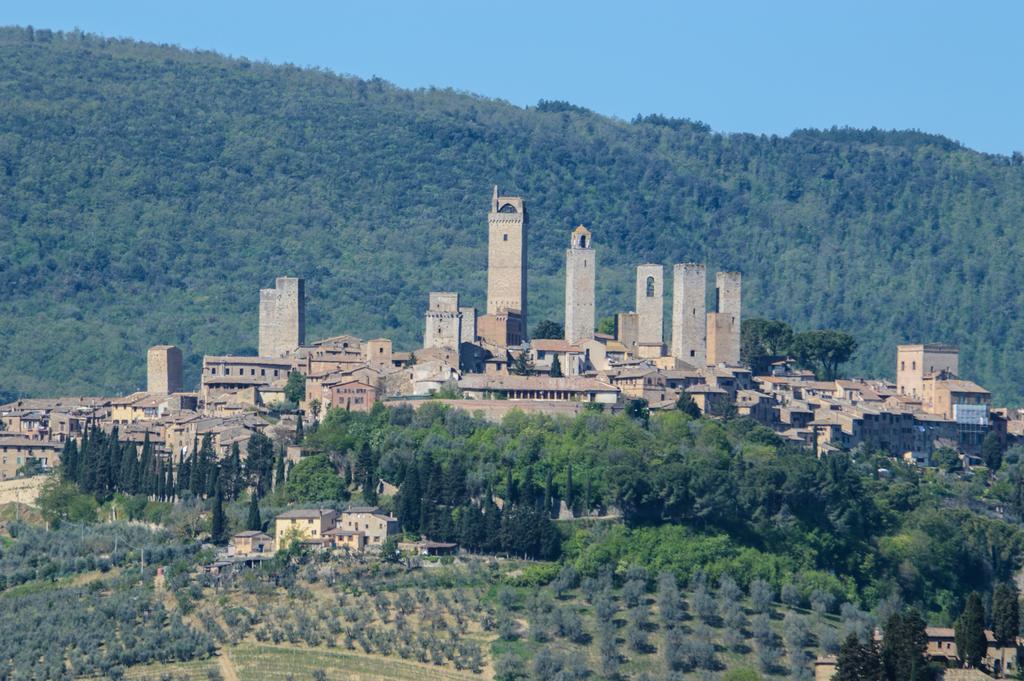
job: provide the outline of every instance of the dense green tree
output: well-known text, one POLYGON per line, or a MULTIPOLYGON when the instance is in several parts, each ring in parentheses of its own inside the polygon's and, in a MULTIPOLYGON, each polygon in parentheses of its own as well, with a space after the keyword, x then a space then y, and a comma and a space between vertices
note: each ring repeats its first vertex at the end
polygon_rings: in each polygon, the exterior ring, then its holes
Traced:
POLYGON ((296 405, 305 400, 305 376, 301 373, 297 371, 291 371, 288 376, 284 391, 286 399, 291 403, 296 405))
POLYGON ((993 431, 989 431, 982 440, 981 451, 981 455, 986 467, 993 471, 998 471, 1002 465, 1003 453, 1003 448, 998 434, 993 431))
POLYGON ((1011 643, 1015 641, 1020 632, 1020 615, 1019 594, 1013 582, 1005 582, 997 585, 993 595, 992 606, 992 625, 993 633, 997 641, 1004 643, 1011 643))
POLYGON ((549 376, 557 378, 562 377, 563 375, 560 361, 557 355, 555 355, 552 360, 552 362, 549 371, 549 376))
POLYGON ((911 609, 904 612, 893 614, 885 623, 881 655, 887 681, 926 681, 932 677, 925 656, 928 639, 925 629, 926 623, 916 609, 911 609))
POLYGON ((533 329, 531 336, 532 339, 564 339, 564 329, 562 324, 547 319, 543 319, 533 329))
POLYGON ((741 360, 749 365, 757 376, 768 373, 771 363, 787 354, 790 349, 793 339, 793 330, 787 323, 779 321, 755 318, 741 320, 741 360))
POLYGON ((959 657, 970 667, 978 667, 987 651, 987 639, 984 631, 985 627, 984 610, 980 595, 973 591, 968 597, 964 609, 955 623, 955 640, 959 657))
POLYGON ((844 332, 832 330, 817 330, 794 333, 789 351, 801 365, 814 371, 821 380, 833 380, 838 377, 839 366, 849 361, 857 350, 858 342, 854 337, 844 332))
POLYGON ((514 375, 526 376, 534 373, 534 364, 525 350, 517 353, 510 350, 509 353, 512 357, 509 367, 509 372, 514 375))
POLYGON ((248 512, 247 523, 247 530, 262 531, 263 525, 259 507, 259 499, 255 494, 251 494, 248 512))
POLYGON ((346 494, 342 480, 333 466, 325 455, 315 455, 302 458, 295 466, 290 476, 284 485, 284 497, 287 501, 304 503, 337 501, 345 498, 346 494))
POLYGON ((214 497, 212 513, 211 528, 211 542, 215 544, 222 544, 227 541, 228 533, 227 519, 223 507, 223 495, 222 491, 219 487, 214 497))
POLYGON ((699 418, 701 415, 700 408, 688 393, 681 391, 676 403, 676 408, 683 413, 688 415, 693 418, 699 418))
POLYGON ((873 638, 863 644, 855 634, 850 634, 841 645, 837 659, 837 670, 832 681, 882 681, 886 680, 878 647, 873 638))

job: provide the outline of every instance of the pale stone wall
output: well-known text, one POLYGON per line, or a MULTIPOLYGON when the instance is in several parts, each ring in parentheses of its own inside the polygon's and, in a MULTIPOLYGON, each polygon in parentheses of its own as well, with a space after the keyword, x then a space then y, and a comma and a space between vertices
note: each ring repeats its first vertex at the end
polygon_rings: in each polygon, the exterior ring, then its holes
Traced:
POLYGON ((638 356, 640 320, 640 315, 635 312, 617 313, 616 334, 616 339, 625 347, 627 351, 635 357, 638 356))
POLYGON ((741 316, 741 272, 716 272, 716 312, 729 314, 739 319, 741 316))
POLYGON ((706 269, 704 265, 693 263, 684 263, 673 266, 673 292, 671 330, 672 356, 699 368, 706 364, 706 269))
POLYGON ((162 345, 149 348, 147 355, 147 392, 153 394, 168 394, 180 392, 183 384, 182 371, 182 353, 180 349, 174 346, 162 345))
POLYGON ((566 280, 564 336, 565 340, 573 344, 593 338, 595 322, 595 290, 596 254, 591 243, 591 233, 581 225, 572 233, 570 247, 566 252, 566 280))
POLYGON ((457 349, 460 345, 462 333, 458 293, 448 292, 430 292, 429 297, 429 307, 425 315, 424 348, 442 348, 457 349))
POLYGON ((734 365, 739 364, 739 319, 730 314, 713 312, 707 314, 707 365, 725 364, 734 365))
POLYGON ((654 345, 663 343, 663 318, 664 314, 663 303, 663 266, 654 264, 646 264, 637 266, 636 291, 636 305, 635 310, 639 315, 639 344, 644 345, 654 345))
POLYGON ((259 357, 281 357, 290 353, 305 343, 305 311, 304 280, 300 278, 278 277, 275 282, 275 289, 260 289, 259 324, 259 357))
POLYGON ((365 345, 365 355, 368 365, 375 368, 390 368, 392 364, 393 351, 392 340, 382 338, 367 341, 365 345))
POLYGON ((477 316, 475 307, 460 307, 459 310, 461 314, 461 341, 464 343, 475 343, 477 338, 477 316))
POLYGON ((487 314, 494 315, 504 312, 517 312, 525 330, 527 323, 527 236, 528 224, 523 201, 520 197, 500 197, 495 185, 488 221, 489 236, 488 265, 487 314))
POLYGON ((0 505, 15 502, 30 505, 35 505, 43 485, 50 479, 48 475, 38 475, 30 477, 0 481, 0 505))

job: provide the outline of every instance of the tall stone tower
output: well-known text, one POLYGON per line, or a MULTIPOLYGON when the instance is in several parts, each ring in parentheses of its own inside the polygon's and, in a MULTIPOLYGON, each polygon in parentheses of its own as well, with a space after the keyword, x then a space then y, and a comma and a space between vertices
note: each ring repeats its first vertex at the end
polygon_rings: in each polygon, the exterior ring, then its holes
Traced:
POLYGON ((737 272, 717 272, 716 277, 716 293, 715 312, 708 314, 707 333, 708 364, 723 364, 735 365, 740 363, 741 295, 741 274, 737 272))
POLYGON ((527 240, 528 222, 522 197, 499 197, 498 188, 495 184, 488 219, 489 234, 488 267, 487 314, 514 313, 519 315, 523 331, 527 328, 527 240))
POLYGON ((429 297, 429 306, 425 316, 424 348, 436 348, 459 349, 462 333, 461 325, 462 315, 459 305, 459 294, 452 292, 430 292, 429 297))
POLYGON ((663 266, 655 264, 645 264, 637 266, 636 296, 636 311, 639 315, 639 334, 638 341, 643 354, 642 346, 648 346, 648 350, 643 356, 651 356, 652 348, 656 345, 660 346, 663 342, 663 266))
POLYGON ((566 252, 566 280, 564 333, 566 341, 573 344, 593 338, 595 322, 595 287, 596 255, 592 244, 591 233, 581 224, 572 232, 570 246, 566 252))
POLYGON ((672 356, 696 367, 704 367, 706 360, 706 270, 705 265, 693 263, 684 263, 673 266, 673 290, 671 332, 672 356))
POLYGON ((153 394, 170 394, 180 392, 183 384, 182 371, 182 352, 178 347, 168 345, 152 346, 147 352, 147 392, 153 394))
POLYGON ((282 357, 292 352, 305 343, 305 311, 304 280, 300 278, 286 277, 277 277, 274 289, 260 289, 259 322, 259 356, 264 357, 282 357))

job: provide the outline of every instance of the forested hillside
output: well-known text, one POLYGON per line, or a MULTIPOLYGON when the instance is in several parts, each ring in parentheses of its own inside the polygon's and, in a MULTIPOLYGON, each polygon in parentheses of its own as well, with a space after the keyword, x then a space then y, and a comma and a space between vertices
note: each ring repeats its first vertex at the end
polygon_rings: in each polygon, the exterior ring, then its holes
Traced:
POLYGON ((582 222, 592 229, 599 253, 598 315, 631 308, 634 263, 694 260, 744 271, 746 314, 784 319, 798 328, 840 327, 857 335, 861 350, 848 371, 891 375, 895 343, 906 339, 960 343, 963 373, 993 389, 998 401, 1022 401, 1024 380, 1023 272, 1024 171, 1018 159, 980 154, 940 137, 912 132, 798 131, 786 138, 716 134, 703 124, 654 116, 625 123, 557 102, 526 109, 448 90, 411 91, 316 70, 272 66, 168 47, 35 30, 0 30, 0 395, 121 392, 144 385, 144 348, 155 343, 177 343, 186 351, 189 381, 196 382, 202 353, 255 352, 258 290, 284 274, 306 276, 310 336, 341 332, 390 337, 407 349, 419 341, 428 290, 456 290, 476 306, 484 306, 486 211, 492 183, 526 198, 530 215, 531 319, 561 318, 563 257, 569 229, 582 222))

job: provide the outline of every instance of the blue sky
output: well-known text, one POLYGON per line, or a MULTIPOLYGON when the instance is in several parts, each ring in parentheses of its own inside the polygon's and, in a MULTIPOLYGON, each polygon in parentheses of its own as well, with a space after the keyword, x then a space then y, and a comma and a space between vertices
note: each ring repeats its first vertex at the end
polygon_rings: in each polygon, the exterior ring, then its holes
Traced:
POLYGON ((444 86, 530 106, 542 98, 567 100, 605 114, 631 119, 636 113, 659 113, 704 121, 718 131, 787 134, 797 128, 842 125, 923 130, 943 134, 981 151, 1006 154, 1024 148, 1024 2, 1017 0, 966 2, 899 0, 736 2, 500 2, 283 2, 147 1, 7 0, 0 5, 0 24, 32 25, 38 28, 70 29, 204 49, 271 62, 315 66, 365 77, 376 75, 405 87, 444 86))

